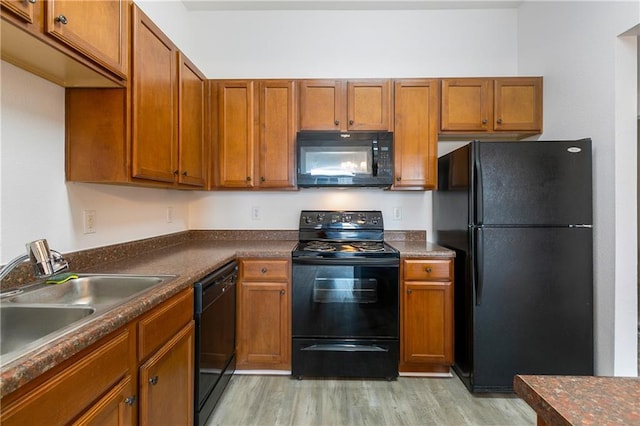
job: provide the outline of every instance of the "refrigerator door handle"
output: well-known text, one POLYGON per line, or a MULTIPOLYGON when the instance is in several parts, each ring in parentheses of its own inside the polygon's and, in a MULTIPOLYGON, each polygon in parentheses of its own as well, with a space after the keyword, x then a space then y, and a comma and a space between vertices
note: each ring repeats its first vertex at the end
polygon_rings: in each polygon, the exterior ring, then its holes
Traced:
POLYGON ((480 226, 483 222, 483 192, 482 171, 479 148, 479 144, 473 144, 474 151, 472 156, 474 162, 473 167, 473 199, 474 207, 473 223, 480 226))
POLYGON ((475 228, 476 237, 474 255, 474 278, 473 276, 475 292, 475 305, 477 306, 481 305, 484 273, 484 251, 483 232, 482 228, 475 228))

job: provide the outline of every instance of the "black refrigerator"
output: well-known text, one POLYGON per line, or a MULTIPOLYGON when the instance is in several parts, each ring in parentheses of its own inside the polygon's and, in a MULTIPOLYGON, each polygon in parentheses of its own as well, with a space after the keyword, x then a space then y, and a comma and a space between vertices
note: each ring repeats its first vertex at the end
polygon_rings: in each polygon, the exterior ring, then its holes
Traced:
POLYGON ((471 392, 512 392, 514 374, 593 375, 593 287, 592 176, 591 139, 572 141, 546 141, 472 142, 438 159, 438 190, 433 194, 434 231, 436 243, 456 251, 454 285, 454 370, 471 392))

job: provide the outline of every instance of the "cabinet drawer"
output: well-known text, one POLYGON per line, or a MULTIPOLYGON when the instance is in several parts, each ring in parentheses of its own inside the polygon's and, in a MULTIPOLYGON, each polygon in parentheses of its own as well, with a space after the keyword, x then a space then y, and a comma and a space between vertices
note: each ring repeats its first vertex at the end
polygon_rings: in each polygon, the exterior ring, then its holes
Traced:
POLYGON ((138 330, 139 335, 138 344, 138 354, 139 360, 143 360, 164 344, 167 339, 174 335, 193 319, 193 308, 194 304, 193 295, 193 289, 190 288, 170 299, 157 308, 152 311, 139 321, 138 330))
POLYGON ((261 259, 257 260, 241 260, 241 278, 244 280, 288 280, 289 277, 290 265, 288 260, 266 260, 261 259))
POLYGON ((129 330, 125 329, 114 337, 84 357, 49 380, 44 382, 31 392, 7 406, 3 404, 1 421, 2 425, 39 425, 66 424, 76 417, 88 406, 102 395, 128 373, 129 351, 129 330))
POLYGON ((442 260, 427 259, 423 260, 404 260, 404 280, 425 280, 429 281, 436 280, 450 280, 452 275, 451 268, 452 264, 451 260, 442 260))

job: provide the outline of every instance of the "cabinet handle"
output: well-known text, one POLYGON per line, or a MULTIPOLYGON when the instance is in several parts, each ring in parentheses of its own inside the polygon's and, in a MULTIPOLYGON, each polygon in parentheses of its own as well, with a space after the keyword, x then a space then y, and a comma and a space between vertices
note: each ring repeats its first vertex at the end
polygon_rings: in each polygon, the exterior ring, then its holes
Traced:
POLYGON ((334 123, 337 127, 340 123, 339 120, 335 120, 334 123))
POLYGON ((281 289, 280 294, 282 296, 286 295, 285 294, 285 290, 283 289, 281 289))
POLYGON ((502 124, 502 119, 500 118, 497 119, 497 124, 502 124))
POLYGON ((261 269, 261 273, 263 274, 267 273, 267 269, 268 268, 264 267, 261 269))
POLYGON ((147 381, 152 385, 156 385, 158 382, 158 376, 154 376, 147 381))
POLYGON ((124 403, 130 406, 131 406, 135 403, 136 399, 136 397, 137 396, 133 395, 129 397, 127 397, 124 401, 124 403))
POLYGON ((487 120, 486 118, 482 120, 482 124, 485 125, 488 123, 488 118, 487 120))
POLYGON ((432 272, 432 268, 430 267, 426 267, 425 270, 427 273, 431 273, 432 272))
POLYGON ((349 120, 349 125, 353 125, 354 124, 354 120, 349 120))
POLYGON ((412 294, 412 290, 411 289, 407 289, 407 294, 410 295, 412 294))
POLYGON ((66 25, 68 23, 68 19, 63 15, 60 15, 55 18, 55 22, 58 22, 64 25, 66 25))

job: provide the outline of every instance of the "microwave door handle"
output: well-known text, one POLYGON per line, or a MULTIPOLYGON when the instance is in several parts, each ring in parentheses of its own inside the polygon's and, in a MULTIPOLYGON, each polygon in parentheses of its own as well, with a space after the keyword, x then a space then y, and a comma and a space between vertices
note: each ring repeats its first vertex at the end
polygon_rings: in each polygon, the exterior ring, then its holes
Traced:
POLYGON ((372 173, 373 177, 378 175, 378 141, 373 139, 372 144, 372 173))

